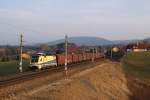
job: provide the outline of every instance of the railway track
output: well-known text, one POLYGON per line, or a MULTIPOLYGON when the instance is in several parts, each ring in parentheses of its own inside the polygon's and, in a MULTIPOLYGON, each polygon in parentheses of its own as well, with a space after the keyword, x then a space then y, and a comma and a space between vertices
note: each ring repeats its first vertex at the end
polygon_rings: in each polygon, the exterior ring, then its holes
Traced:
MULTIPOLYGON (((35 78, 37 78, 44 77, 44 76, 53 74, 57 72, 63 72, 64 70, 64 66, 61 66, 57 67, 52 67, 48 69, 34 72, 30 71, 31 72, 25 72, 21 74, 16 74, 16 75, 4 78, 3 77, 0 81, 0 88, 2 88, 13 85, 18 84, 25 81, 31 80, 35 78)), ((86 65, 91 64, 91 61, 85 61, 87 62, 83 62, 74 64, 68 65, 68 70, 73 70, 71 69, 77 68, 82 66, 83 68, 81 69, 85 69, 87 68, 86 65)), ((98 60, 97 62, 96 60, 95 63, 92 63, 92 66, 99 64, 98 60)))
POLYGON ((8 86, 19 83, 24 81, 29 80, 40 77, 42 77, 42 75, 46 75, 47 74, 51 71, 58 70, 58 68, 53 68, 49 69, 36 72, 26 72, 28 73, 24 72, 23 74, 19 74, 9 77, 5 78, 0 80, 0 88, 8 86))

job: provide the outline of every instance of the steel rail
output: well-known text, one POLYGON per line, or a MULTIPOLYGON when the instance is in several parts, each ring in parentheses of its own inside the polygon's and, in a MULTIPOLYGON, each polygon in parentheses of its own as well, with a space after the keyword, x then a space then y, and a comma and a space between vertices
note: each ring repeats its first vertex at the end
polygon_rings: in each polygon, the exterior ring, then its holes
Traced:
MULTIPOLYGON (((45 76, 58 72, 63 72, 64 70, 64 66, 57 66, 59 67, 54 67, 44 70, 33 72, 26 72, 22 74, 19 74, 5 78, 1 79, 0 82, 0 88, 6 87, 12 85, 13 85, 26 81, 31 80, 35 78, 39 78, 45 76)), ((70 70, 74 68, 81 67, 81 65, 92 64, 91 61, 86 61, 84 62, 77 63, 73 64, 71 64, 68 66, 68 70, 69 68, 70 70)), ((96 63, 98 62, 96 60, 95 63, 97 65, 96 63)), ((86 69, 86 66, 85 67, 86 69)))

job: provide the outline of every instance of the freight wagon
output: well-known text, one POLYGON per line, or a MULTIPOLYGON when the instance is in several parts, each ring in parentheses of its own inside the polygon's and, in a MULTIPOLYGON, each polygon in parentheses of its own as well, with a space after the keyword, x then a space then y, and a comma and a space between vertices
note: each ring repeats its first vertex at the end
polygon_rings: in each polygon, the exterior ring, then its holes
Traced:
MULTIPOLYGON (((35 68, 39 69, 39 70, 47 67, 56 66, 60 66, 65 65, 65 55, 63 54, 51 55, 37 54, 38 55, 33 55, 30 63, 30 68, 35 68)), ((81 62, 83 61, 87 61, 89 60, 102 58, 104 56, 100 53, 86 53, 82 54, 68 54, 67 57, 67 62, 68 64, 81 62)))

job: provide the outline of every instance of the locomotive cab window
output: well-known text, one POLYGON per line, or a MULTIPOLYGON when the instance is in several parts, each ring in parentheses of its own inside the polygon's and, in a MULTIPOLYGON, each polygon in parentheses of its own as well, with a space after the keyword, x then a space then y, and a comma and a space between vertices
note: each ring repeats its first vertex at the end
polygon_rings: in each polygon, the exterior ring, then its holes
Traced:
POLYGON ((39 57, 37 56, 32 56, 31 62, 38 62, 39 57))

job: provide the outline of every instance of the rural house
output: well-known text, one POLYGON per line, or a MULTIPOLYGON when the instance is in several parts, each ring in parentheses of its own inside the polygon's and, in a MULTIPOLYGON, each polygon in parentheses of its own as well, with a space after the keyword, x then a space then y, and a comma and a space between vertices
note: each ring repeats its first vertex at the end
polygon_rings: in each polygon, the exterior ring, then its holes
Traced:
POLYGON ((139 52, 146 51, 148 50, 148 44, 144 43, 140 43, 138 42, 134 44, 128 44, 126 47, 126 51, 129 52, 133 52, 131 51, 135 52, 139 52))

